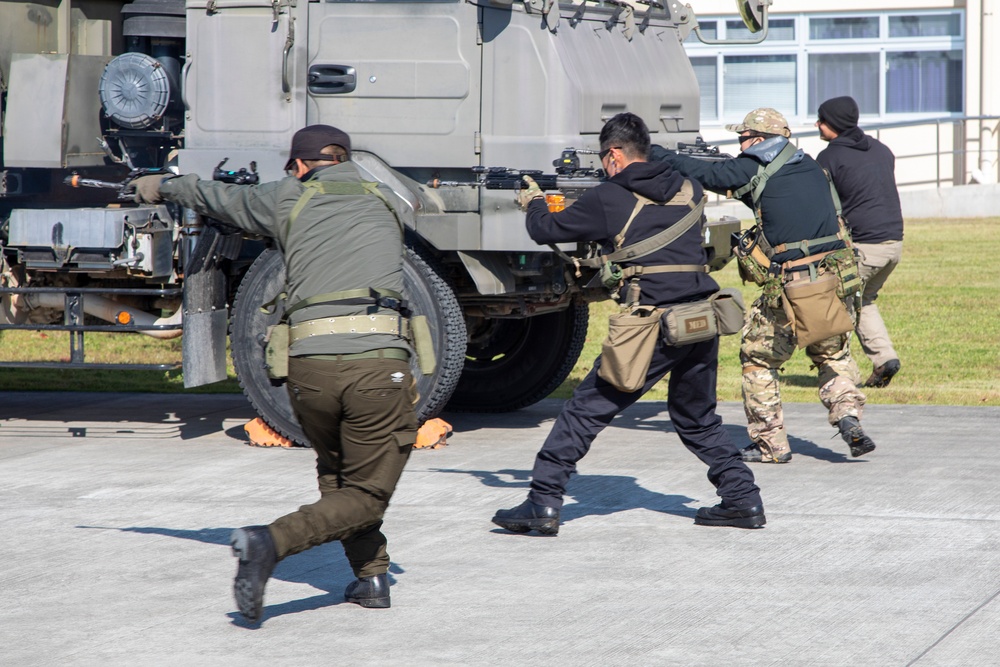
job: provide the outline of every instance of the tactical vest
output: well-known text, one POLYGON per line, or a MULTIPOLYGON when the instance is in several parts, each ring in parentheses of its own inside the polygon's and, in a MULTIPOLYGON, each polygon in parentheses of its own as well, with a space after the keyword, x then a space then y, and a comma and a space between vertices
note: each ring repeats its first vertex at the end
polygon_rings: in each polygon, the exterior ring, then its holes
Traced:
POLYGON ((695 203, 693 186, 689 180, 685 179, 680 190, 670 201, 657 202, 632 191, 637 201, 623 228, 613 239, 615 250, 609 254, 588 258, 572 257, 562 252, 555 245, 550 245, 561 257, 576 267, 576 276, 581 277, 581 268, 597 269, 600 273, 602 282, 614 299, 618 300, 618 292, 626 280, 630 281, 626 297, 626 306, 637 305, 640 293, 639 282, 642 275, 672 272, 697 272, 708 273, 708 265, 656 265, 650 266, 634 265, 622 269, 618 262, 632 261, 646 256, 669 245, 702 220, 707 197, 703 196, 699 202, 695 203), (645 240, 623 247, 625 236, 636 216, 648 205, 658 206, 677 205, 687 205, 690 210, 683 218, 666 229, 645 240))
MULTIPOLYGON (((798 267, 813 264, 827 256, 829 252, 812 255, 810 249, 839 240, 844 241, 848 248, 852 247, 849 234, 841 216, 841 202, 828 173, 824 170, 835 206, 839 229, 837 233, 819 238, 780 244, 776 246, 765 245, 768 259, 775 254, 791 250, 800 250, 807 257, 796 260, 792 260, 781 265, 783 269, 794 269, 798 267)), ((784 166, 798 149, 789 141, 771 163, 758 165, 758 171, 747 184, 727 194, 730 198, 739 199, 749 192, 751 196, 756 223, 760 234, 763 235, 763 223, 761 214, 760 201, 769 178, 784 166)))
POLYGON ((742 276, 753 276, 753 281, 763 285, 768 292, 766 276, 781 277, 787 271, 808 270, 813 281, 817 276, 817 267, 822 263, 837 273, 841 280, 840 295, 856 293, 861 284, 849 231, 841 214, 842 209, 840 200, 829 173, 824 169, 838 220, 838 233, 824 237, 769 246, 763 233, 760 200, 769 178, 788 162, 797 150, 789 141, 771 163, 758 165, 758 172, 748 183, 735 191, 728 193, 728 197, 739 199, 749 192, 751 196, 756 223, 756 239, 745 254, 741 254, 738 245, 736 249, 742 276), (799 250, 806 256, 777 265, 770 261, 772 256, 789 250, 799 250), (843 241, 847 248, 812 254, 812 249, 839 240, 843 241))
MULTIPOLYGON (((285 309, 283 321, 293 312, 302 308, 319 304, 330 305, 372 305, 398 311, 401 315, 356 315, 311 319, 290 325, 290 342, 317 335, 352 333, 388 333, 408 338, 406 318, 409 314, 407 304, 402 295, 392 290, 370 287, 320 294, 301 300, 285 309)), ((378 183, 368 182, 330 182, 311 180, 304 183, 305 190, 290 212, 281 244, 285 248, 292 225, 312 198, 317 194, 356 196, 377 196, 391 213, 403 233, 402 223, 387 198, 378 190, 378 183)))

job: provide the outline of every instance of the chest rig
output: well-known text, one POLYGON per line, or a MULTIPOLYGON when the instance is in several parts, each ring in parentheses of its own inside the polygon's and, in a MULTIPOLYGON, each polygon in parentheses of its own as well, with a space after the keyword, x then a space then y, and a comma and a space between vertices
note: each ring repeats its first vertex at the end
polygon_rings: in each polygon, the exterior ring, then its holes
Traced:
MULTIPOLYGON (((299 309, 315 305, 358 305, 373 306, 397 311, 398 315, 366 314, 319 318, 306 320, 290 325, 289 329, 290 343, 315 335, 358 333, 387 333, 409 338, 407 319, 410 314, 407 303, 401 294, 392 290, 373 287, 362 287, 355 289, 324 293, 300 300, 286 309, 282 319, 287 320, 288 316, 299 309)), ((403 235, 403 226, 393 207, 374 182, 332 182, 311 180, 304 183, 305 190, 292 209, 285 227, 284 237, 280 243, 287 249, 287 242, 292 226, 313 197, 318 194, 350 196, 376 196, 392 214, 403 235)))
POLYGON ((765 293, 769 285, 779 288, 786 272, 808 271, 811 279, 815 281, 819 265, 826 265, 840 275, 843 292, 852 293, 861 285, 855 261, 853 246, 848 229, 841 214, 841 202, 828 173, 824 170, 838 219, 838 233, 813 239, 784 243, 773 246, 768 242, 764 234, 760 200, 769 178, 780 169, 793 157, 797 150, 789 141, 771 163, 758 165, 758 171, 747 184, 727 194, 729 198, 740 199, 749 192, 751 196, 756 225, 738 235, 734 249, 737 257, 741 279, 765 286, 765 293), (771 259, 775 254, 798 249, 805 257, 776 264, 771 259), (813 249, 838 240, 843 241, 847 248, 813 254, 813 249))
POLYGON ((658 202, 632 191, 636 203, 622 229, 613 239, 614 250, 610 253, 587 258, 569 256, 554 246, 550 246, 566 261, 574 265, 578 279, 582 275, 581 268, 597 269, 600 280, 612 299, 618 301, 620 288, 628 281, 625 306, 629 308, 638 304, 640 293, 639 281, 643 275, 673 272, 697 272, 708 273, 708 265, 679 264, 663 265, 633 265, 622 268, 621 263, 634 261, 651 254, 669 245, 702 220, 707 197, 703 196, 700 201, 695 202, 693 185, 686 178, 680 189, 674 197, 665 202, 658 202), (646 206, 665 206, 669 205, 686 205, 690 210, 682 219, 660 232, 644 240, 625 246, 625 237, 634 220, 646 206))

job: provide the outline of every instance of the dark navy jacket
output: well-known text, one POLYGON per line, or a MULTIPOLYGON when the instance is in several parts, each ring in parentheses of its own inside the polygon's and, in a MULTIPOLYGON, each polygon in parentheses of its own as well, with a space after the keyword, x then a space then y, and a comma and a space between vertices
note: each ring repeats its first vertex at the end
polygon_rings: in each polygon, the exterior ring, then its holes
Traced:
POLYGON ((865 134, 860 128, 854 127, 840 134, 817 157, 817 162, 830 173, 842 202, 842 213, 846 219, 855 242, 873 244, 889 241, 899 241, 903 239, 903 218, 894 175, 894 156, 890 149, 876 139, 865 134))
MULTIPOLYGON (((532 239, 539 243, 596 242, 603 244, 605 254, 613 250, 613 239, 623 228, 638 201, 632 191, 658 202, 670 201, 681 188, 684 178, 664 163, 631 163, 621 172, 604 183, 586 192, 574 203, 561 212, 551 213, 542 199, 532 201, 527 208, 527 230, 532 239)), ((719 289, 715 280, 705 273, 689 272, 672 272, 646 275, 640 278, 640 304, 661 306, 704 299, 719 289)), ((697 223, 673 243, 633 262, 622 262, 621 266, 644 265, 689 264, 704 265, 708 259, 702 244, 701 225, 697 223)), ((627 231, 623 246, 630 245, 650 237, 676 223, 691 210, 687 205, 656 206, 647 204, 638 214, 627 231)), ((692 181, 695 203, 703 197, 703 190, 700 184, 692 181)))
MULTIPOLYGON (((837 234, 839 228, 829 183, 819 164, 800 149, 791 159, 769 178, 760 200, 764 235, 771 245, 815 239, 837 234)), ((724 195, 745 185, 756 175, 760 165, 771 163, 788 141, 785 137, 772 137, 743 152, 737 157, 721 161, 705 161, 675 153, 659 146, 653 146, 650 157, 670 164, 675 170, 698 180, 709 190, 724 195)), ((773 260, 779 263, 804 257, 804 253, 797 249, 775 254, 773 260)), ((810 254, 835 250, 845 247, 843 241, 837 240, 811 249, 810 254)), ((747 193, 741 200, 749 207, 753 208, 751 193, 747 193)))

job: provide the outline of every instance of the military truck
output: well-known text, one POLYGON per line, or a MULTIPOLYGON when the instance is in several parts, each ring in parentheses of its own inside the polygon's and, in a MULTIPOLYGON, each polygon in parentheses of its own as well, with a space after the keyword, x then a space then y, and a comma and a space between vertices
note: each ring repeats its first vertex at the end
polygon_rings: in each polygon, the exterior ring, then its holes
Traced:
MULTIPOLYGON (((657 144, 696 144, 699 128, 699 86, 681 43, 698 23, 691 9, 673 0, 527 0, 357 1, 271 0, 0 0, 0 304, 0 328, 69 331, 70 357, 63 367, 105 367, 86 361, 84 335, 92 331, 136 332, 160 338, 183 336, 182 367, 185 387, 225 380, 227 344, 241 385, 255 409, 275 431, 305 444, 283 387, 268 380, 263 353, 264 332, 282 313, 261 310, 283 287, 282 257, 266 240, 247 237, 173 205, 137 206, 113 188, 71 186, 117 184, 150 170, 169 170, 235 182, 281 179, 292 133, 311 122, 335 125, 351 133, 355 161, 370 179, 384 184, 406 229, 406 279, 412 311, 429 316, 438 364, 434 375, 419 376, 420 416, 427 419, 444 409, 506 412, 539 401, 564 381, 579 356, 587 329, 590 276, 576 276, 560 255, 529 240, 512 188, 524 170, 556 174, 552 183, 566 195, 599 182, 598 135, 605 119, 626 109, 645 118, 657 144)), ((751 30, 766 29, 768 0, 741 0, 737 4, 751 30)), ((706 225, 706 242, 722 262, 728 254, 728 222, 706 225)), ((23 361, 4 366, 53 365, 23 361)))

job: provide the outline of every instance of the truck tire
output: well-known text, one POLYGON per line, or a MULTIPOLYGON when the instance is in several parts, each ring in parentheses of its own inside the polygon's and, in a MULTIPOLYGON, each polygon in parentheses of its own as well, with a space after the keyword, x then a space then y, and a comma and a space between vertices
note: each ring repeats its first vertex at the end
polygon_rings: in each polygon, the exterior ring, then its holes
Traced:
POLYGON ((465 364, 460 381, 446 409, 461 412, 503 412, 516 410, 540 401, 561 385, 576 364, 585 342, 589 317, 587 304, 573 304, 567 310, 521 319, 484 319, 471 329, 465 364))
MULTIPOLYGON (((285 287, 285 269, 283 259, 278 249, 270 248, 259 255, 245 274, 237 290, 233 303, 230 330, 231 355, 240 386, 258 414, 271 428, 300 446, 310 446, 296 419, 284 383, 277 383, 268 378, 264 362, 264 338, 267 327, 278 322, 282 314, 280 310, 271 314, 261 313, 260 306, 274 298, 285 287)), ((463 362, 466 338, 464 324, 459 306, 452 290, 445 280, 411 249, 407 248, 404 270, 412 311, 428 316, 437 359, 437 368, 432 376, 422 376, 417 369, 416 360, 411 362, 420 397, 416 407, 420 422, 436 416, 445 405, 457 385, 463 362)))
POLYGON ((428 254, 421 252, 419 246, 407 247, 404 275, 411 309, 415 315, 426 315, 434 344, 436 367, 433 375, 425 376, 421 374, 415 360, 411 362, 411 369, 416 380, 418 393, 417 414, 420 422, 436 417, 444 409, 459 383, 465 361, 467 338, 465 322, 461 308, 452 288, 439 264, 428 254))

